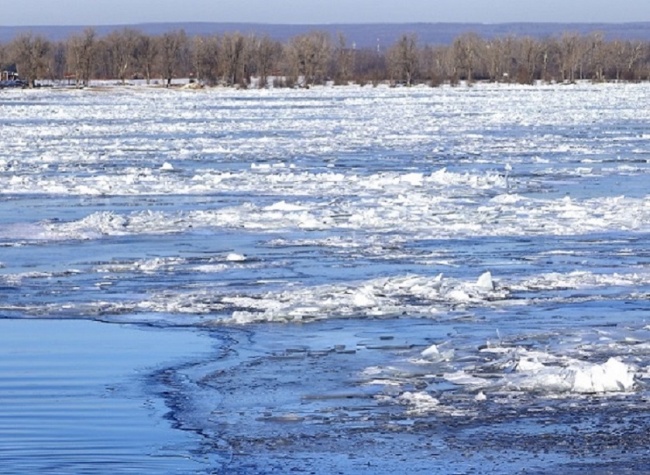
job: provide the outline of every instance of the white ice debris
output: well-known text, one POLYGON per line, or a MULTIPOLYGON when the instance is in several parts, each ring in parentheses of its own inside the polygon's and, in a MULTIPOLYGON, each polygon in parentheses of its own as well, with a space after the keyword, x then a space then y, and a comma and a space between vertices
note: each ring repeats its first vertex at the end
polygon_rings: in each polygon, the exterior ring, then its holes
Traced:
POLYGON ((461 386, 466 386, 480 388, 486 387, 490 385, 490 383, 487 379, 476 376, 474 376, 470 373, 462 370, 459 370, 452 373, 445 373, 443 376, 446 380, 454 384, 461 386))
POLYGON ((571 288, 572 289, 579 289, 605 287, 620 286, 633 286, 648 285, 650 282, 650 273, 635 272, 623 273, 612 273, 600 274, 587 271, 574 271, 566 273, 553 272, 530 276, 518 282, 513 282, 510 288, 514 290, 542 289, 546 290, 571 288))
POLYGON ((628 392, 634 389, 636 372, 633 367, 613 357, 602 363, 593 363, 566 357, 559 357, 544 352, 519 349, 506 349, 502 352, 495 351, 495 355, 502 355, 499 360, 491 363, 491 369, 502 368, 501 377, 495 378, 493 373, 488 377, 482 377, 480 371, 476 372, 476 367, 470 372, 462 370, 444 375, 446 379, 455 384, 487 390, 492 389, 533 392, 540 392, 552 394, 587 394, 628 392))
MULTIPOLYGON (((440 189, 425 187, 415 189, 406 182, 399 185, 393 194, 382 192, 385 177, 377 175, 347 182, 344 189, 326 173, 278 173, 273 180, 246 172, 226 176, 209 172, 189 178, 180 173, 150 174, 143 170, 138 173, 112 176, 81 176, 70 179, 63 176, 59 179, 25 176, 14 182, 10 173, 0 175, 0 186, 7 193, 17 194, 44 193, 71 196, 123 195, 127 196, 222 193, 278 193, 297 196, 266 206, 249 202, 222 209, 141 216, 141 227, 135 227, 129 214, 120 215, 129 223, 121 228, 111 228, 108 232, 116 235, 145 233, 154 234, 181 232, 191 228, 234 229, 284 232, 299 229, 332 230, 340 228, 370 232, 394 233, 407 231, 414 239, 435 236, 439 239, 474 236, 538 235, 569 235, 620 229, 645 231, 650 220, 650 208, 643 200, 631 198, 615 201, 602 198, 572 202, 572 211, 568 211, 565 203, 551 199, 490 200, 479 206, 459 205, 454 196, 459 190, 453 185, 440 185, 440 189), (324 199, 305 203, 296 201, 304 195, 320 196, 324 199)), ((56 239, 77 239, 79 233, 83 234, 85 217, 75 221, 48 224, 56 239)), ((92 235, 84 234, 84 239, 92 239, 92 235)))
POLYGON ((451 361, 455 355, 455 351, 452 349, 445 350, 441 350, 439 346, 434 343, 427 348, 419 353, 422 359, 416 359, 410 360, 416 364, 437 363, 447 361, 451 361))
POLYGON ((266 211, 285 211, 287 212, 308 210, 308 207, 302 205, 289 203, 283 200, 272 205, 268 206, 263 209, 266 211))
MULTIPOLYGON (((492 304, 496 300, 508 298, 508 291, 504 289, 497 292, 476 291, 474 280, 443 279, 440 274, 436 277, 409 274, 404 276, 385 277, 341 284, 305 285, 286 284, 273 291, 245 292, 231 292, 222 287, 197 291, 170 289, 160 293, 153 292, 136 304, 139 308, 167 313, 200 314, 213 313, 215 323, 230 322, 242 324, 257 322, 307 321, 322 319, 376 316, 399 316, 434 317, 452 306, 459 305, 458 293, 466 295, 465 303, 476 305, 492 304)), ((232 252, 220 259, 214 258, 194 265, 185 260, 155 259, 134 263, 120 264, 101 265, 98 270, 102 272, 123 272, 134 271, 147 272, 170 271, 181 266, 186 270, 202 272, 220 272, 226 269, 224 262, 233 265, 249 261, 247 255, 232 252)), ((421 364, 452 360, 455 349, 440 350, 438 356, 432 346, 422 357, 421 364)))
POLYGON ((522 357, 515 365, 515 370, 519 372, 533 372, 542 370, 546 367, 541 363, 534 357, 522 357))
MULTIPOLYGON (((450 279, 443 281, 441 274, 434 278, 415 275, 406 275, 355 282, 344 285, 338 284, 330 284, 308 287, 292 287, 280 292, 270 292, 254 296, 228 296, 222 300, 240 309, 247 308, 233 312, 231 319, 238 323, 247 323, 255 321, 298 321, 329 318, 359 316, 384 316, 408 314, 415 316, 424 316, 437 315, 442 309, 459 302, 459 294, 463 295, 463 303, 479 304, 498 299, 507 299, 508 291, 491 292, 484 290, 477 291, 475 282, 469 282, 450 279)), ((441 358, 450 358, 449 352, 443 352, 441 358)), ((193 296, 184 296, 185 301, 191 300, 193 296)))
POLYGON ((524 377, 514 379, 511 384, 530 391, 538 391, 584 393, 596 393, 627 392, 633 389, 635 381, 635 374, 631 367, 616 358, 610 358, 607 362, 600 364, 574 361, 566 367, 560 367, 537 365, 525 371, 519 369, 519 373, 524 377))
POLYGON ((478 289, 486 291, 490 291, 494 290, 494 283, 492 279, 492 275, 489 271, 482 274, 478 279, 476 285, 478 289))
POLYGON ((443 273, 441 273, 436 276, 431 284, 432 288, 438 289, 438 291, 441 287, 443 283, 443 273))
MULTIPOLYGON (((528 182, 510 171, 521 164, 508 153, 522 149, 518 136, 508 136, 506 142, 487 140, 484 134, 467 135, 467 119, 443 106, 451 95, 456 104, 469 100, 446 88, 435 91, 428 99, 398 96, 389 90, 343 90, 329 93, 309 92, 316 99, 308 110, 291 107, 300 101, 292 91, 246 91, 246 103, 263 115, 252 120, 236 103, 227 108, 233 120, 222 120, 223 109, 211 105, 233 101, 224 91, 213 90, 199 97, 167 97, 157 105, 158 120, 150 120, 150 105, 161 91, 138 90, 138 100, 128 99, 129 113, 125 118, 119 92, 91 98, 83 107, 67 103, 54 91, 38 91, 44 101, 61 111, 56 122, 42 121, 40 107, 21 108, 21 120, 29 124, 29 138, 12 127, 0 128, 0 141, 6 145, 0 164, 0 188, 5 194, 69 197, 105 196, 110 197, 237 195, 244 198, 226 209, 141 216, 138 227, 128 211, 120 213, 125 226, 110 226, 95 234, 84 227, 87 217, 76 215, 65 222, 49 223, 43 232, 29 234, 28 239, 98 239, 107 235, 175 233, 198 227, 279 232, 303 229, 361 231, 372 233, 406 233, 414 240, 435 237, 439 239, 478 236, 541 236, 574 235, 615 230, 648 231, 650 208, 645 198, 622 196, 569 197, 531 193, 545 176, 579 177, 585 173, 612 176, 630 172, 625 164, 608 167, 575 167, 556 156, 558 151, 580 148, 585 160, 597 161, 601 144, 571 143, 544 134, 528 136, 524 145, 535 150, 534 164, 549 160, 548 169, 539 169, 528 182), (335 165, 337 156, 355 150, 397 150, 419 146, 423 156, 434 149, 453 150, 460 141, 459 155, 481 156, 481 167, 469 166, 462 170, 445 166, 446 154, 440 166, 422 171, 409 163, 405 168, 359 171, 358 167, 322 167, 317 163, 325 159, 335 165), (267 106, 268 94, 282 98, 288 107, 282 110, 285 130, 301 132, 288 136, 275 130, 277 108, 267 106), (99 106, 107 121, 77 120, 88 106, 99 106), (344 98, 335 120, 331 120, 331 93, 344 98), (419 121, 395 121, 395 105, 419 121), (352 114, 347 99, 358 101, 352 114), (70 124, 83 124, 71 135, 70 124), (314 163, 302 159, 291 162, 296 157, 313 157, 314 163), (359 117, 373 118, 371 126, 359 117), (202 118, 199 130, 193 119, 202 118), (495 160, 488 168, 483 160, 495 160), (259 199, 273 196, 276 202, 259 199), (499 161, 505 150, 506 162, 499 161), (243 111, 242 121, 234 119, 243 111), (37 153, 31 143, 39 143, 37 153)), ((538 97, 524 115, 541 120, 550 127, 570 124, 576 119, 538 97), (545 110, 543 117, 538 116, 538 107, 545 110)), ((486 97, 473 97, 472 107, 492 112, 494 100, 504 99, 503 90, 486 90, 486 97)), ((478 112, 476 129, 510 123, 506 116, 478 112)), ((611 114, 614 110, 609 103, 601 112, 611 114)), ((551 95, 555 101, 564 94, 551 95)))
POLYGON ((421 356, 422 356, 426 358, 432 357, 430 358, 438 358, 440 354, 439 350, 437 346, 438 345, 433 344, 421 352, 421 356))
POLYGON ((373 307, 378 305, 379 300, 374 294, 373 288, 369 286, 365 286, 360 288, 353 292, 352 300, 352 304, 356 307, 373 307))
POLYGON ((506 298, 508 294, 508 290, 504 288, 496 290, 492 275, 488 270, 482 274, 475 282, 458 285, 448 291, 447 296, 450 300, 462 304, 474 304, 478 302, 484 301, 489 297, 495 298, 498 297, 502 299, 506 298))
POLYGON ((417 415, 439 410, 439 401, 428 393, 424 392, 405 392, 398 397, 398 401, 402 404, 409 406, 407 413, 417 415))

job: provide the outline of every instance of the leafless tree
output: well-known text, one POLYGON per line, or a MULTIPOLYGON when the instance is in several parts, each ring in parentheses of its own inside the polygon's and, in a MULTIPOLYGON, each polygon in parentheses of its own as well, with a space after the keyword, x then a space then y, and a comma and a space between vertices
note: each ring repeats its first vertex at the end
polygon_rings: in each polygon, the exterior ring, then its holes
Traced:
POLYGON ((498 37, 487 41, 486 40, 484 49, 485 53, 485 64, 488 80, 495 82, 500 82, 509 79, 509 62, 507 59, 509 44, 513 39, 509 37, 502 38, 498 37))
POLYGON ((594 33, 584 40, 588 42, 587 61, 588 61, 587 68, 591 72, 593 81, 601 82, 605 80, 605 70, 607 62, 607 50, 605 43, 604 35, 601 33, 594 33))
POLYGON ((539 60, 542 49, 537 41, 530 37, 524 37, 518 41, 519 49, 517 75, 517 82, 524 84, 531 84, 534 82, 537 70, 540 63, 539 60))
POLYGON ((64 42, 57 42, 52 45, 51 51, 49 69, 50 79, 55 80, 62 80, 65 78, 67 70, 66 55, 66 47, 64 42))
POLYGON ((431 86, 440 86, 451 74, 447 59, 449 55, 448 46, 438 46, 426 45, 420 49, 419 62, 419 68, 420 72, 431 86))
POLYGON ((315 31, 307 34, 294 37, 288 43, 286 51, 289 64, 296 78, 302 77, 304 86, 309 87, 310 85, 324 82, 326 78, 326 73, 331 53, 331 42, 328 34, 320 31, 315 31))
POLYGON ((183 29, 163 34, 159 39, 159 50, 160 68, 166 87, 170 86, 172 81, 183 68, 183 62, 188 59, 189 44, 187 36, 183 29))
POLYGON ((397 81, 404 82, 407 86, 411 86, 416 74, 418 66, 418 59, 419 54, 416 37, 413 35, 402 35, 392 47, 388 51, 387 55, 392 77, 397 81))
POLYGON ((173 78, 193 74, 204 84, 250 85, 252 76, 259 77, 259 87, 265 87, 269 76, 275 74, 285 78, 285 85, 295 85, 299 78, 304 86, 320 83, 331 77, 338 85, 354 80, 361 84, 391 80, 411 84, 420 78, 435 86, 446 80, 455 85, 461 79, 476 80, 532 82, 536 80, 572 82, 583 79, 598 81, 650 79, 650 41, 608 41, 602 33, 583 35, 572 33, 541 39, 510 36, 485 39, 473 33, 462 34, 449 45, 426 45, 419 47, 414 36, 403 35, 388 50, 350 47, 344 35, 339 35, 333 47, 327 33, 315 31, 291 38, 287 43, 281 43, 268 37, 244 36, 238 33, 188 38, 183 31, 173 31, 157 37, 129 29, 119 30, 99 38, 92 29, 73 35, 63 42, 53 43, 30 34, 17 37, 8 45, 0 46, 0 65, 12 71, 16 68, 33 85, 37 78, 61 79, 73 73, 77 83, 87 85, 91 78, 115 78, 125 82, 128 77, 144 77, 149 82, 153 74, 160 74, 168 86, 173 78))
POLYGON ((139 36, 139 32, 129 28, 125 28, 121 30, 113 32, 105 38, 105 43, 112 68, 112 76, 124 83, 127 77, 133 75, 137 43, 139 36))
POLYGON ((561 58, 559 42, 553 38, 546 38, 540 42, 540 54, 539 58, 540 64, 540 78, 544 81, 549 82, 556 80, 560 77, 560 56, 561 58))
POLYGON ((142 33, 138 33, 135 39, 134 56, 134 67, 135 74, 145 78, 148 85, 150 83, 159 52, 158 43, 155 38, 142 33))
POLYGON ((98 37, 93 48, 93 69, 91 77, 95 79, 111 79, 115 78, 115 68, 113 64, 113 59, 110 53, 108 44, 106 38, 98 37))
POLYGON ((68 39, 66 61, 68 65, 74 72, 77 84, 88 85, 94 68, 96 51, 96 34, 93 28, 87 28, 82 34, 72 36, 68 39))
POLYGON ((641 46, 640 57, 636 66, 638 75, 637 80, 650 81, 650 42, 641 42, 641 46))
POLYGON ((254 64, 255 72, 258 77, 258 87, 263 88, 267 86, 269 77, 274 71, 278 69, 278 64, 282 54, 282 45, 280 42, 273 40, 268 36, 264 36, 252 39, 250 45, 252 52, 251 52, 254 64))
POLYGON ((610 59, 614 72, 614 77, 617 81, 624 80, 631 80, 635 79, 635 73, 636 67, 640 61, 645 50, 642 42, 622 41, 617 40, 612 42, 610 49, 610 59))
POLYGON ((482 42, 479 36, 474 33, 465 33, 460 36, 454 41, 453 46, 454 57, 458 70, 470 84, 473 81, 475 73, 479 66, 480 54, 479 50, 482 42))
POLYGON ((220 46, 219 37, 215 35, 204 37, 205 36, 195 37, 192 42, 193 66, 193 70, 196 77, 197 81, 210 85, 214 85, 218 82, 220 75, 219 68, 220 46))
POLYGON ((564 33, 559 41, 559 60, 561 76, 562 81, 575 82, 580 61, 580 48, 579 46, 580 36, 574 33, 564 33))
POLYGON ((13 40, 10 46, 11 56, 21 77, 28 82, 29 87, 35 87, 35 80, 45 77, 48 69, 48 55, 51 49, 51 43, 42 36, 36 36, 32 34, 22 34, 13 40))
POLYGON ((629 41, 625 49, 626 55, 625 54, 626 66, 626 79, 631 80, 638 80, 639 72, 638 74, 639 65, 647 49, 645 44, 640 41, 629 41))
POLYGON ((355 52, 356 48, 348 46, 346 36, 339 32, 337 39, 338 41, 334 53, 333 61, 334 63, 334 76, 337 84, 347 84, 351 77, 354 66, 355 52))
POLYGON ((375 49, 360 49, 355 51, 354 70, 353 77, 356 82, 362 85, 370 82, 374 85, 387 78, 387 63, 386 56, 375 49))
POLYGON ((6 67, 8 60, 8 54, 7 52, 8 48, 2 43, 0 43, 0 70, 4 69, 6 67))
POLYGON ((607 69, 614 80, 618 81, 622 79, 622 75, 625 68, 624 56, 625 54, 625 42, 620 40, 616 40, 608 45, 607 58, 607 69))
POLYGON ((220 59, 220 68, 223 73, 224 81, 227 86, 233 86, 238 85, 244 82, 246 78, 247 48, 247 42, 245 37, 238 32, 233 34, 226 34, 221 38, 220 59))

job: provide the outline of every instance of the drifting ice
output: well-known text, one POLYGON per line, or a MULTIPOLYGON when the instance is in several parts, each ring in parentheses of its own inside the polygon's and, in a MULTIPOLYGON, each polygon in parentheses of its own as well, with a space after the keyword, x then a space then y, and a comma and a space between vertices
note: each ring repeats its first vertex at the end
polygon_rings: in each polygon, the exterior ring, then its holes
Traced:
POLYGON ((482 274, 477 281, 476 286, 481 290, 490 291, 494 290, 494 285, 491 274, 489 271, 482 274))
POLYGON ((519 363, 516 368, 522 379, 515 378, 513 384, 525 390, 536 391, 567 392, 584 394, 597 393, 624 392, 633 390, 634 384, 634 372, 630 366, 615 358, 610 358, 607 362, 600 364, 595 364, 580 362, 575 362, 571 365, 566 367, 547 366, 535 361, 528 361, 523 364, 519 363))

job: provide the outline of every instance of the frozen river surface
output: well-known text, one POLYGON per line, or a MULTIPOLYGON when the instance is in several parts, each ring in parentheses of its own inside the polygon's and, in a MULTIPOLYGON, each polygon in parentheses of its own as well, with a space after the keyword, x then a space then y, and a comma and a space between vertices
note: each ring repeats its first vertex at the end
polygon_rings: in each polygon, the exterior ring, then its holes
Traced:
MULTIPOLYGON (((144 346, 162 338, 140 379, 143 398, 162 401, 170 443, 155 438, 174 472, 236 473, 636 473, 650 471, 650 321, 650 85, 583 85, 572 86, 439 88, 325 88, 263 91, 134 89, 7 91, 0 94, 0 316, 6 319, 88 320, 159 327, 141 340, 144 346), (162 350, 177 334, 187 355, 174 346, 171 364, 162 350), (214 342, 197 351, 188 333, 214 342)), ((110 458, 120 471, 161 472, 160 461, 135 443, 131 453, 110 458)), ((23 438, 3 465, 17 473, 40 444, 38 435, 23 438)), ((61 473, 80 473, 73 456, 54 451, 39 454, 62 466, 61 473)), ((88 456, 109 450, 94 439, 78 450, 88 456)), ((12 437, 11 427, 0 427, 0 446, 12 437)), ((21 419, 5 410, 0 415, 6 426, 21 419)), ((63 417, 81 418, 71 403, 63 417)), ((0 381, 13 374, 5 364, 0 381)), ((62 439, 71 428, 61 424, 62 439)))

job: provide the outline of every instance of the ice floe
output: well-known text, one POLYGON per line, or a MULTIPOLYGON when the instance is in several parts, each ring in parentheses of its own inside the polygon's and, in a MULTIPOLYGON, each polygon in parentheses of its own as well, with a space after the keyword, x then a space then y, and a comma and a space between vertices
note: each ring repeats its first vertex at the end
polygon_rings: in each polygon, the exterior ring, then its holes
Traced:
POLYGON ((619 358, 611 357, 602 363, 585 361, 565 356, 556 356, 540 351, 531 351, 520 348, 516 349, 496 348, 486 350, 501 355, 498 361, 490 363, 489 367, 500 372, 500 374, 492 372, 487 376, 482 376, 483 369, 479 366, 444 375, 446 379, 455 384, 485 391, 520 391, 547 394, 596 394, 626 392, 632 391, 635 386, 637 371, 632 365, 622 362, 619 358), (498 351, 502 349, 506 352, 498 351))
POLYGON ((180 233, 195 229, 237 229, 275 233, 299 230, 361 231, 379 233, 396 233, 408 229, 414 239, 436 238, 441 239, 474 236, 519 236, 576 235, 622 229, 627 231, 646 232, 650 230, 650 206, 643 200, 636 199, 572 201, 569 210, 565 205, 546 200, 520 200, 513 204, 498 203, 493 206, 466 204, 440 198, 383 196, 359 201, 326 201, 290 203, 283 201, 265 207, 252 203, 210 210, 180 211, 172 213, 151 210, 126 213, 110 211, 95 212, 79 220, 17 224, 0 231, 0 238, 51 240, 97 239, 106 236, 180 233))

